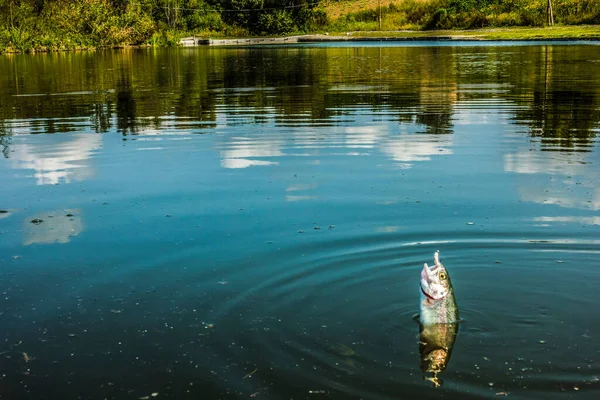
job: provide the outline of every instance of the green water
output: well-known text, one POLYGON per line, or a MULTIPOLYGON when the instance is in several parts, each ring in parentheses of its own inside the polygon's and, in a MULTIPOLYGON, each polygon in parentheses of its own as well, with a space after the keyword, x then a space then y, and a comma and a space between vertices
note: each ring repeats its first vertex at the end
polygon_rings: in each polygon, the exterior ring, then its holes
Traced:
POLYGON ((13 399, 161 399, 393 399, 434 398, 595 399, 600 395, 600 357, 597 283, 600 279, 600 151, 600 46, 592 43, 415 44, 357 44, 254 48, 143 49, 0 56, 0 302, 0 398, 13 399), (462 320, 441 387, 433 388, 420 371, 418 311, 420 271, 438 249, 452 279, 462 320))

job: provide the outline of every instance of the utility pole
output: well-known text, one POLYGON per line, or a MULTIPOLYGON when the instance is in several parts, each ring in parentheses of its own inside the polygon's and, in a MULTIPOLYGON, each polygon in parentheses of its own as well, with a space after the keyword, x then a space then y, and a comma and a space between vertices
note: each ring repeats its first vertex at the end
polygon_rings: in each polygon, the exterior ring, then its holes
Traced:
POLYGON ((379 17, 378 19, 379 25, 379 30, 381 31, 382 18, 381 11, 381 0, 378 0, 379 17))
POLYGON ((548 26, 552 26, 554 25, 554 21, 552 7, 552 0, 548 0, 547 13, 547 18, 548 26))

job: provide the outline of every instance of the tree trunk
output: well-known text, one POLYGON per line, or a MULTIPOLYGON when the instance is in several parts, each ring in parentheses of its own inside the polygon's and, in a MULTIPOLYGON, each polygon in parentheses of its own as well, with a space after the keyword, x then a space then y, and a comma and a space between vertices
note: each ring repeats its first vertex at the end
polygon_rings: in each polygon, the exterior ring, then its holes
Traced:
POLYGON ((552 26, 554 25, 554 21, 552 7, 552 0, 548 0, 547 12, 547 16, 548 26, 552 26))

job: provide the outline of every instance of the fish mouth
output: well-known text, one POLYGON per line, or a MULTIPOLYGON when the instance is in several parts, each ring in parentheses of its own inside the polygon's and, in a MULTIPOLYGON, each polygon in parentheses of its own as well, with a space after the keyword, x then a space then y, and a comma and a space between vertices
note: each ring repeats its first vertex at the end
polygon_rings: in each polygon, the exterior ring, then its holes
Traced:
POLYGON ((426 262, 421 272, 421 281, 420 287, 421 291, 425 297, 432 301, 438 300, 440 298, 436 298, 435 293, 431 294, 429 292, 432 288, 430 287, 432 283, 436 283, 434 277, 436 272, 443 267, 439 260, 439 251, 434 252, 434 264, 430 267, 426 262))
POLYGON ((429 299, 433 301, 437 300, 436 299, 430 295, 424 290, 422 286, 420 286, 422 294, 426 296, 429 299))
POLYGON ((423 269, 421 273, 421 281, 428 282, 432 281, 431 280, 431 275, 441 266, 439 265, 432 265, 430 268, 425 262, 423 269))
MULTIPOLYGON (((431 271, 427 264, 424 264, 424 267, 421 273, 421 277, 420 288, 424 296, 425 296, 432 301, 436 299, 428 293, 426 292, 429 288, 430 279, 430 275, 429 277, 431 271)), ((435 268, 435 265, 430 268, 435 268)))

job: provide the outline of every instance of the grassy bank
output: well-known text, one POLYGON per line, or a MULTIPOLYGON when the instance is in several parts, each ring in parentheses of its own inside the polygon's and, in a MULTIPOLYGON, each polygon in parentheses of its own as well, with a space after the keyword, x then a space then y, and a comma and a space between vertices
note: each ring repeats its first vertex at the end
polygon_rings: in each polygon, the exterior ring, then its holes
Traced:
POLYGON ((480 29, 424 30, 419 31, 411 30, 389 31, 364 31, 342 32, 327 32, 332 36, 346 36, 363 38, 374 37, 400 37, 423 38, 436 36, 449 37, 456 39, 465 38, 469 39, 492 40, 504 40, 563 39, 596 39, 600 40, 600 27, 591 25, 580 25, 578 26, 527 27, 484 28, 480 29))
POLYGON ((600 33, 600 5, 599 0, 552 0, 556 25, 545 29, 547 0, 387 0, 324 0, 316 4, 314 0, 35 0, 0 0, 0 52, 54 51, 125 46, 173 46, 184 36, 195 36, 217 38, 320 33, 338 33, 368 36, 455 35, 474 36, 486 39, 552 38, 597 38, 600 33))

